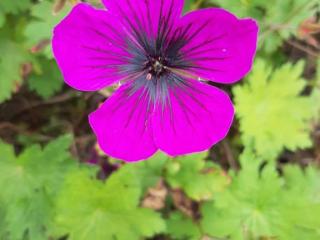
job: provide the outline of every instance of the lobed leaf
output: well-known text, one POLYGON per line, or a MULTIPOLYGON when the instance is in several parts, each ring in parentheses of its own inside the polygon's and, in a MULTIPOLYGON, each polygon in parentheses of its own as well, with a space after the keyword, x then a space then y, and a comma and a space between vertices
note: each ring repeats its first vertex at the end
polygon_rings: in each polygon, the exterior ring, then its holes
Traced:
MULTIPOLYGON (((43 0, 37 4, 33 5, 31 9, 31 14, 34 20, 30 21, 26 27, 24 32, 27 39, 27 44, 30 48, 35 46, 41 42, 47 40, 51 40, 53 29, 67 14, 71 8, 69 4, 66 4, 64 8, 56 14, 53 13, 53 6, 52 2, 47 0, 43 0)), ((51 44, 49 44, 44 48, 43 53, 47 58, 52 59, 53 57, 51 48, 51 44)))
POLYGON ((172 212, 167 221, 167 232, 173 239, 178 240, 186 240, 184 239, 193 240, 197 240, 201 239, 201 232, 199 226, 189 218, 185 216, 179 212, 172 212))
POLYGON ((42 149, 39 145, 34 145, 28 148, 18 156, 15 156, 12 146, 0 142, 0 150, 1 154, 0 163, 0 168, 3 172, 0 176, 0 187, 2 190, 0 193, 0 201, 4 214, 5 229, 2 231, 4 235, 8 235, 10 240, 20 240, 27 236, 30 239, 43 239, 48 236, 47 228, 51 223, 54 215, 53 204, 53 200, 58 191, 63 180, 65 172, 76 164, 70 159, 67 149, 70 145, 71 137, 66 135, 51 142, 42 149))
POLYGON ((236 114, 240 122, 240 130, 242 134, 243 143, 247 146, 252 145, 257 153, 265 159, 270 159, 274 158, 284 149, 294 150, 311 146, 311 141, 309 136, 310 126, 310 121, 314 114, 314 106, 312 97, 308 97, 300 95, 304 88, 306 83, 301 77, 303 66, 302 61, 294 65, 289 63, 284 65, 279 68, 274 70, 265 62, 261 60, 257 60, 251 73, 243 86, 237 86, 232 89, 235 97, 236 114))
POLYGON ((110 176, 105 183, 96 180, 90 171, 84 170, 73 172, 67 177, 65 185, 59 197, 57 204, 57 213, 56 222, 58 226, 57 233, 59 235, 68 233, 70 240, 93 239, 117 239, 122 240, 133 239, 139 239, 143 236, 150 237, 157 233, 165 231, 165 224, 158 214, 149 209, 139 207, 139 201, 141 194, 141 185, 134 171, 120 170, 110 176))
POLYGON ((13 92, 17 90, 22 81, 21 69, 21 65, 26 62, 30 60, 28 53, 24 50, 22 46, 15 42, 10 39, 2 38, 0 33, 0 53, 1 51, 0 60, 0 70, 1 74, 0 81, 0 103, 9 98, 13 92), (7 60, 10 59, 10 61, 7 60))
POLYGON ((256 19, 259 23, 261 32, 260 37, 260 47, 268 53, 273 53, 280 47, 283 41, 288 40, 291 36, 295 36, 298 32, 299 25, 305 20, 312 17, 316 13, 317 7, 316 0, 307 1, 303 0, 272 0, 268 1, 260 0, 211 0, 211 3, 215 4, 230 11, 238 17, 242 18, 249 17, 256 19))
POLYGON ((58 68, 56 63, 53 61, 49 61, 43 58, 42 57, 40 61, 41 65, 41 71, 39 74, 35 73, 30 76, 28 80, 28 86, 30 90, 33 90, 44 99, 50 98, 52 96, 62 88, 63 84, 63 82, 61 74, 58 68))
POLYGON ((207 152, 203 152, 203 153, 188 155, 175 158, 169 160, 166 168, 166 172, 165 177, 168 182, 172 188, 180 188, 184 190, 188 196, 195 200, 201 200, 210 199, 215 192, 220 191, 227 185, 229 180, 223 173, 221 169, 217 166, 204 160, 207 155, 207 152))
POLYGON ((274 165, 269 162, 260 173, 261 161, 253 160, 249 155, 243 155, 241 160, 242 166, 242 170, 233 177, 232 183, 226 191, 217 193, 214 200, 203 205, 202 210, 203 217, 202 226, 205 232, 214 237, 218 237, 223 238, 228 237, 233 240, 248 239, 274 238, 283 240, 296 239, 319 239, 320 222, 317 217, 320 212, 320 202, 309 198, 309 192, 317 192, 319 184, 309 185, 309 180, 304 178, 303 174, 295 168, 284 172, 290 177, 280 178, 274 165), (299 181, 299 187, 295 186, 296 181, 299 181))

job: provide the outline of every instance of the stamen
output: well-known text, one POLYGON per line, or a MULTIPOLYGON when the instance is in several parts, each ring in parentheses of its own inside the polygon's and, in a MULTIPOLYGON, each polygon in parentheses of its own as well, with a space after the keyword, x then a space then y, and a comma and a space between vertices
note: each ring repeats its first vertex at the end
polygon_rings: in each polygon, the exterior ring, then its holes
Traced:
POLYGON ((149 82, 152 78, 152 75, 153 74, 149 73, 146 75, 146 78, 149 82))
MULTIPOLYGON (((128 43, 130 53, 134 56, 134 60, 128 63, 128 70, 131 74, 130 80, 134 82, 132 89, 130 90, 130 94, 142 88, 146 91, 150 99, 150 103, 155 104, 160 102, 163 108, 170 102, 169 95, 169 89, 173 87, 179 87, 183 88, 188 87, 186 83, 187 79, 198 79, 198 77, 186 70, 192 67, 192 64, 186 61, 181 49, 199 32, 197 31, 190 32, 191 24, 185 28, 178 28, 174 27, 174 17, 173 13, 174 5, 172 0, 168 13, 164 15, 163 4, 163 0, 159 0, 161 3, 160 14, 157 29, 152 28, 148 29, 144 22, 148 20, 139 17, 131 4, 128 5, 132 10, 136 24, 131 23, 127 17, 126 20, 129 27, 129 37, 126 42, 128 43)), ((125 0, 128 2, 131 0, 125 0)))
POLYGON ((169 69, 172 73, 176 73, 175 74, 184 78, 197 79, 197 80, 202 82, 206 82, 210 81, 210 80, 202 78, 196 75, 184 70, 175 68, 168 68, 168 71, 169 69))

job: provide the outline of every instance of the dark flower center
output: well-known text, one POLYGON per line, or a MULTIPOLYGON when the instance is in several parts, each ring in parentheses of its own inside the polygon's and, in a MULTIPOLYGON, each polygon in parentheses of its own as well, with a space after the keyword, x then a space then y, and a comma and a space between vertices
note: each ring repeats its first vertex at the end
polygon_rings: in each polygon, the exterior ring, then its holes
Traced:
MULTIPOLYGON (((139 91, 141 95, 139 99, 143 101, 145 96, 148 102, 148 109, 158 104, 158 103, 163 107, 170 104, 170 94, 176 94, 177 89, 185 90, 190 87, 187 78, 189 78, 189 72, 195 65, 187 58, 182 50, 198 32, 198 30, 192 34, 189 32, 191 25, 185 28, 175 26, 177 20, 173 14, 174 6, 172 0, 167 13, 164 12, 164 1, 161 0, 159 17, 157 25, 157 30, 153 32, 153 26, 150 20, 142 18, 130 4, 128 5, 131 9, 135 20, 135 24, 124 14, 126 22, 125 26, 128 28, 130 36, 128 35, 125 40, 126 45, 124 47, 129 54, 126 60, 127 64, 121 65, 119 71, 128 75, 125 79, 132 82, 128 91, 128 97, 139 91)), ((198 49, 196 45, 192 50, 198 49)), ((149 1, 145 1, 147 5, 149 1)))
POLYGON ((167 65, 168 63, 166 59, 162 57, 150 57, 145 65, 144 69, 147 71, 149 78, 154 77, 158 78, 168 72, 167 65))

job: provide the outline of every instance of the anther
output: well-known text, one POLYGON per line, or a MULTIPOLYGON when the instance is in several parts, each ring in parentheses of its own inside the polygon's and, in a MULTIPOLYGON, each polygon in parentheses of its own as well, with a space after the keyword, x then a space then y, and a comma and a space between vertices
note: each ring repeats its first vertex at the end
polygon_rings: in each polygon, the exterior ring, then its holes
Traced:
POLYGON ((153 63, 153 67, 155 71, 155 72, 160 73, 162 70, 163 66, 159 61, 155 61, 154 65, 153 63))
POLYGON ((149 82, 152 78, 152 75, 153 74, 149 73, 146 75, 146 78, 149 82))

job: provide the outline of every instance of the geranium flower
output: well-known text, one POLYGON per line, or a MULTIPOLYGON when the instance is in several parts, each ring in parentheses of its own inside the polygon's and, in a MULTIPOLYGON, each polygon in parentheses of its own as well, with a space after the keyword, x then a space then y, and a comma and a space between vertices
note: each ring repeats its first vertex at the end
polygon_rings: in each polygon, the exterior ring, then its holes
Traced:
POLYGON ((147 159, 159 149, 173 156, 206 150, 225 137, 233 121, 234 111, 232 103, 225 92, 207 83, 211 81, 216 83, 231 84, 241 79, 251 68, 256 49, 258 27, 255 21, 250 19, 241 20, 223 9, 212 8, 193 11, 182 16, 183 0, 103 0, 106 10, 98 10, 85 3, 76 5, 71 12, 54 30, 53 51, 66 83, 72 87, 81 91, 96 91, 115 83, 122 83, 121 87, 94 112, 89 117, 90 124, 97 137, 99 145, 108 155, 128 161, 147 159))

